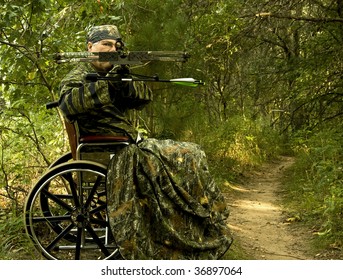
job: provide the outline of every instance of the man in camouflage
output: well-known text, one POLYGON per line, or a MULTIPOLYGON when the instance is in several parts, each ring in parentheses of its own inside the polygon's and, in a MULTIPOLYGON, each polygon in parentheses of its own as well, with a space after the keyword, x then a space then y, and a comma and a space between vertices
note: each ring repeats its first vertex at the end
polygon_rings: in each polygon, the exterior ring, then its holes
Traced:
MULTIPOLYGON (((228 250, 232 242, 232 238, 226 223, 229 213, 224 199, 209 172, 205 154, 197 144, 167 140, 158 140, 150 138, 137 142, 137 133, 130 116, 131 109, 140 109, 152 100, 151 91, 142 83, 131 83, 100 81, 94 82, 86 81, 84 77, 88 73, 96 71, 101 75, 120 77, 119 68, 107 62, 94 62, 88 65, 81 64, 62 81, 61 90, 60 109, 69 121, 77 121, 82 134, 125 135, 132 139, 132 144, 118 151, 111 160, 108 167, 107 182, 107 204, 110 226, 123 258, 128 259, 218 259, 228 250)), ((91 29, 87 37, 88 51, 116 51, 116 43, 121 41, 117 26, 99 26, 91 29)))
MULTIPOLYGON (((117 73, 123 70, 121 66, 114 66, 108 62, 103 62, 95 61, 89 64, 87 63, 81 63, 64 78, 61 83, 61 97, 59 107, 64 114, 67 120, 72 121, 77 120, 81 135, 97 134, 98 135, 127 135, 134 139, 137 139, 137 132, 134 128, 132 116, 130 116, 131 109, 140 109, 152 100, 152 92, 141 82, 135 82, 131 83, 118 81, 108 81, 100 80, 96 82, 86 81, 86 74, 97 72, 99 75, 121 78, 121 74, 117 73)), ((105 52, 116 51, 116 48, 121 41, 120 35, 116 26, 107 25, 103 26, 93 27, 88 34, 87 39, 87 48, 89 52, 105 52)))

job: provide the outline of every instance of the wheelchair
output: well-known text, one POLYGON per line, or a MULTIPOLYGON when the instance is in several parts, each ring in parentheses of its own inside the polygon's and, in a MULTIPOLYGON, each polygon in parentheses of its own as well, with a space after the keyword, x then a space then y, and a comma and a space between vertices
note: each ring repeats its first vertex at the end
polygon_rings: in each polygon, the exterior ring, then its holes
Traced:
MULTIPOLYGON (((116 243, 111 233, 107 214, 106 191, 106 175, 108 162, 116 151, 130 144, 129 138, 124 136, 86 136, 80 137, 76 123, 66 123, 71 151, 57 159, 34 185, 27 196, 24 211, 24 219, 26 232, 38 251, 47 259, 56 260, 56 259, 65 260, 80 259, 95 260, 122 259, 116 243)), ((55 104, 49 108, 58 106, 55 104)))

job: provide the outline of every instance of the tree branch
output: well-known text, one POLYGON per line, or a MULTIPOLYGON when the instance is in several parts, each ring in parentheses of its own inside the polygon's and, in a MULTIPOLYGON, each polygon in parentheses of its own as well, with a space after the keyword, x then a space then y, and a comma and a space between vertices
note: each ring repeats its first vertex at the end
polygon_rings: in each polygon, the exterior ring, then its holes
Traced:
POLYGON ((263 18, 271 18, 286 19, 300 21, 314 22, 325 23, 335 22, 339 23, 343 23, 343 18, 327 18, 329 17, 321 18, 309 17, 297 16, 287 15, 271 13, 272 12, 259 12, 261 13, 246 15, 239 17, 242 18, 252 17, 263 18))
POLYGON ((17 44, 4 41, 0 40, 0 44, 6 45, 11 47, 18 48, 25 48, 25 49, 27 48, 23 45, 21 45, 17 44))

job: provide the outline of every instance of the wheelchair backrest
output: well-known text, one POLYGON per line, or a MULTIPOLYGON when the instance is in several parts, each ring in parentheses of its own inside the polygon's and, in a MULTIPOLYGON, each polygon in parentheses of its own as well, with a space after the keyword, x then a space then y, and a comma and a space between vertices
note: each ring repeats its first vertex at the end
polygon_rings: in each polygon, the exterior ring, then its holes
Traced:
POLYGON ((130 144, 130 138, 125 136, 94 135, 80 136, 78 126, 76 121, 72 122, 65 121, 65 125, 69 141, 71 152, 74 160, 88 160, 98 162, 103 164, 107 166, 110 159, 114 153, 126 146, 130 144))

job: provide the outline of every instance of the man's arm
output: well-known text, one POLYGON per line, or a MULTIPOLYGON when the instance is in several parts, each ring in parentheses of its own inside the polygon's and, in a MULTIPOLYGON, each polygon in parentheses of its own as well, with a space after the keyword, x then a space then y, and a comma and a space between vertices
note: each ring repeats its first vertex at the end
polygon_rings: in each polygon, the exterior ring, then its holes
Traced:
POLYGON ((84 77, 87 73, 87 68, 83 67, 78 67, 73 71, 69 73, 61 83, 60 95, 59 108, 68 119, 72 119, 74 115, 82 114, 86 113, 97 108, 101 108, 102 106, 111 104, 112 100, 109 91, 108 81, 87 82, 84 77))
MULTIPOLYGON (((95 81, 86 81, 85 77, 92 69, 84 66, 80 66, 70 73, 66 77, 61 83, 59 107, 66 117, 67 119, 72 120, 74 116, 92 111, 108 105, 116 106, 119 111, 124 111, 127 109, 141 109, 152 100, 152 91, 142 82, 137 82, 129 83, 118 81, 114 81, 110 82, 102 80, 95 81)), ((112 77, 120 79, 121 76, 115 72, 107 74, 112 77)))

